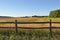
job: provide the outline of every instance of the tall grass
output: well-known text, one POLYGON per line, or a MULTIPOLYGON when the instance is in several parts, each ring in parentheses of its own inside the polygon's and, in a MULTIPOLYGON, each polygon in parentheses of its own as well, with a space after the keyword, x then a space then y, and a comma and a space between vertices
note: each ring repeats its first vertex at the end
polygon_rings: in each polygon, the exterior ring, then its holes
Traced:
POLYGON ((48 38, 51 37, 49 35, 49 31, 41 30, 20 30, 16 35, 15 32, 10 31, 12 32, 0 32, 0 40, 60 40, 60 31, 56 30, 57 31, 53 31, 53 37, 52 38, 48 38))

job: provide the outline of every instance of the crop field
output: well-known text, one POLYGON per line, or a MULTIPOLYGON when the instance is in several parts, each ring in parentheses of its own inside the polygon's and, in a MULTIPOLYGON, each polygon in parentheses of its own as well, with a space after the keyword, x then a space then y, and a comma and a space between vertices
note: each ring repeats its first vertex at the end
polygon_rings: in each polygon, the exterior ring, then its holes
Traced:
MULTIPOLYGON (((0 24, 0 40, 60 40, 60 29, 52 29, 52 38, 50 37, 50 33, 49 29, 24 29, 18 28, 18 33, 14 32, 16 31, 14 27, 15 27, 15 24, 11 23, 13 24, 0 24), (8 28, 5 28, 6 27, 8 28)), ((49 22, 50 20, 51 19, 52 19, 52 22, 60 22, 60 18, 41 18, 33 17, 34 18, 30 17, 31 18, 0 18, 0 22, 15 22, 16 19, 18 22, 49 22)), ((18 24, 18 27, 24 27, 37 28, 43 27, 47 27, 51 26, 47 23, 45 24, 18 24)), ((52 24, 52 27, 60 27, 60 24, 56 23, 58 24, 52 24)))
MULTIPOLYGON (((34 17, 27 18, 23 18, 19 17, 21 18, 18 17, 16 18, 0 18, 0 22, 15 22, 16 19, 18 22, 49 22, 50 20, 51 19, 53 23, 54 22, 60 22, 60 18, 48 18, 49 17, 45 18, 47 17, 42 18, 34 17)), ((18 24, 19 27, 49 27, 49 24, 18 24)), ((6 27, 4 26, 13 27, 16 25, 12 24, 0 24, 0 26, 6 27)), ((59 27, 60 25, 60 24, 52 24, 52 26, 59 27)))
POLYGON ((35 17, 23 18, 19 17, 15 17, 13 18, 0 18, 0 22, 10 22, 16 20, 18 20, 20 22, 45 22, 50 20, 48 19, 52 19, 52 21, 56 22, 60 22, 60 18, 55 18, 43 17, 44 18, 35 17))

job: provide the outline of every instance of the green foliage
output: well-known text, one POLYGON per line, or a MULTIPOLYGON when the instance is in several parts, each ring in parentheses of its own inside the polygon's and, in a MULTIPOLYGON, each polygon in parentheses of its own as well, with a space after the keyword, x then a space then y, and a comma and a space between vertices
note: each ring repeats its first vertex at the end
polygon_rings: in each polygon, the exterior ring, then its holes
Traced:
POLYGON ((54 18, 60 17, 60 9, 57 10, 51 11, 50 10, 50 14, 49 17, 54 18))
MULTIPOLYGON (((14 32, 10 32, 10 36, 6 35, 9 33, 5 32, 0 32, 0 40, 49 40, 49 31, 39 30, 21 30, 21 32, 20 30, 16 36, 14 32)), ((55 31, 53 31, 53 39, 56 40, 60 40, 60 29, 59 31, 57 30, 55 31)))

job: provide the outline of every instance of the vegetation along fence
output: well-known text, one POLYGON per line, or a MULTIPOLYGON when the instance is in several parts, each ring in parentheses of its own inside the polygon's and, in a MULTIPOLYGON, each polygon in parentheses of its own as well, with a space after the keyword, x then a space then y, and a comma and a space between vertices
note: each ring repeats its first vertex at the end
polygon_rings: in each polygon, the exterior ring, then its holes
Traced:
MULTIPOLYGON (((56 29, 60 28, 60 27, 52 27, 52 23, 60 23, 60 22, 52 22, 51 18, 49 22, 18 22, 16 19, 15 22, 0 22, 0 24, 6 24, 7 23, 9 24, 12 23, 10 24, 14 23, 15 25, 15 33, 18 34, 18 30, 19 32, 18 28, 23 29, 49 29, 49 40, 52 40, 50 38, 54 37, 52 36, 53 34, 52 33, 52 29, 56 29), (31 27, 33 28, 29 27, 18 27, 18 24, 46 24, 44 23, 49 23, 49 27, 41 27, 35 28, 31 27)), ((0 27, 1 28, 9 28, 7 27, 0 27)), ((9 37, 9 32, 7 33, 8 35, 9 37)), ((13 28, 13 27, 12 26, 12 28, 13 28)), ((4 39, 4 38, 3 37, 3 39, 4 39)), ((31 39, 30 38, 30 40, 31 40, 31 39)), ((42 40, 42 39, 41 38, 41 40, 42 40)), ((55 40, 55 39, 54 38, 54 40, 55 40)))

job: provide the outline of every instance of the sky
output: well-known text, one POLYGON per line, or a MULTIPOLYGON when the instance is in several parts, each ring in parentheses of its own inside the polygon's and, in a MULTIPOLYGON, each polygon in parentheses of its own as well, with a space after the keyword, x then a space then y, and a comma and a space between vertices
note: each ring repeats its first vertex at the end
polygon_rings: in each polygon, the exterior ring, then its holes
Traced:
POLYGON ((23 16, 30 16, 34 15, 43 16, 49 15, 49 12, 53 10, 60 9, 60 0, 0 0, 0 16, 12 16, 16 17, 23 16))

